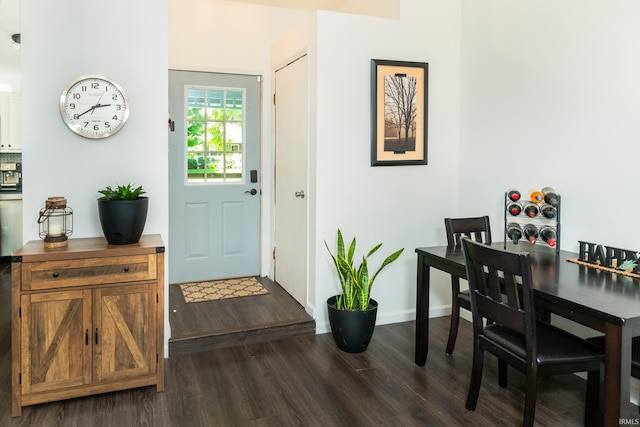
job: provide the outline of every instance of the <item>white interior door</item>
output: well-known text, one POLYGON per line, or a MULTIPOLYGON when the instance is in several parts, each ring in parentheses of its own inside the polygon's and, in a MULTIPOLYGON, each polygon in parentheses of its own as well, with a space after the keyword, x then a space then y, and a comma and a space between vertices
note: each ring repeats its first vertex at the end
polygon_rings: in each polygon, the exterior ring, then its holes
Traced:
POLYGON ((258 275, 260 271, 260 127, 261 117, 260 98, 261 84, 259 76, 239 75, 171 70, 169 74, 169 113, 175 122, 175 130, 169 134, 169 282, 174 283, 221 278, 258 275))
POLYGON ((308 88, 307 57, 304 55, 275 73, 275 181, 275 280, 279 284, 302 305, 306 307, 307 289, 307 248, 308 242, 307 199, 308 178, 307 174, 308 150, 308 88))

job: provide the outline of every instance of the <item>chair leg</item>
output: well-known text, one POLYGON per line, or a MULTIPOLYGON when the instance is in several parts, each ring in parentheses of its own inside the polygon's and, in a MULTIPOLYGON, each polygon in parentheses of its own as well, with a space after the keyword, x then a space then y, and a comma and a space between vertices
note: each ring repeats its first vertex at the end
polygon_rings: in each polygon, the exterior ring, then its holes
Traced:
POLYGON ((507 373, 508 367, 507 363, 500 359, 498 361, 499 386, 503 388, 507 387, 507 373))
POLYGON ((460 289, 459 278, 455 276, 451 276, 452 284, 452 300, 451 317, 449 335, 447 344, 446 349, 446 354, 449 355, 453 353, 458 331, 460 307, 459 308, 458 296, 460 289))
POLYGON ((465 407, 469 410, 475 410, 479 394, 483 371, 484 353, 484 349, 480 347, 478 340, 474 338, 474 349, 472 370, 470 382, 467 399, 465 407))
POLYGON ((523 427, 531 427, 534 425, 535 415, 535 411, 537 395, 537 370, 527 372, 526 384, 525 397, 524 414, 523 421, 523 427))

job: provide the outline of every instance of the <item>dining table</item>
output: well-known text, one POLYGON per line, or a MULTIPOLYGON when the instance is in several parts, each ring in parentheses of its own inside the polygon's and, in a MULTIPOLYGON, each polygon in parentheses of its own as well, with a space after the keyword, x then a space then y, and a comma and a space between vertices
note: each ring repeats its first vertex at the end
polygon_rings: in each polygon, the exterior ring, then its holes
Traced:
MULTIPOLYGON (((594 335, 605 335, 605 372, 603 390, 603 422, 604 426, 635 425, 640 424, 640 415, 636 406, 630 403, 632 337, 640 335, 640 280, 630 276, 602 270, 570 261, 578 259, 578 254, 539 244, 531 244, 522 241, 517 244, 510 242, 493 242, 489 246, 516 252, 529 252, 531 259, 536 309, 543 310, 584 325, 594 330, 594 335)), ((427 361, 429 330, 430 269, 433 268, 463 279, 467 278, 464 255, 461 247, 434 246, 416 248, 417 260, 417 279, 415 364, 423 367, 427 361)))

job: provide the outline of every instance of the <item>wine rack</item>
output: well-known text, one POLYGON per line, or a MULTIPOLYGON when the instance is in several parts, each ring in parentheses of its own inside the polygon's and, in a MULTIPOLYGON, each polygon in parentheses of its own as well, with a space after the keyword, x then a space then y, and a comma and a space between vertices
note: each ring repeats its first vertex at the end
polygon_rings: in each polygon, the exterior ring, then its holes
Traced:
MULTIPOLYGON (((542 201, 534 202, 538 209, 538 213, 532 217, 528 216, 525 212, 525 204, 532 200, 523 198, 515 202, 519 205, 521 209, 518 214, 513 215, 510 210, 510 205, 515 203, 509 196, 511 190, 504 192, 504 224, 503 233, 504 250, 508 241, 513 241, 508 235, 508 229, 510 224, 514 223, 519 225, 522 230, 529 224, 534 225, 539 231, 546 227, 551 228, 556 233, 555 245, 555 249, 558 254, 560 250, 561 230, 560 224, 561 212, 561 196, 557 194, 557 203, 551 204, 542 201), (548 218, 543 213, 541 208, 550 205, 555 208, 556 213, 554 218, 548 218)), ((522 250, 526 250, 526 246, 531 244, 527 238, 523 235, 519 240, 518 244, 523 246, 522 250)), ((548 243, 543 240, 541 235, 536 240, 535 245, 540 245, 550 247, 548 243)))

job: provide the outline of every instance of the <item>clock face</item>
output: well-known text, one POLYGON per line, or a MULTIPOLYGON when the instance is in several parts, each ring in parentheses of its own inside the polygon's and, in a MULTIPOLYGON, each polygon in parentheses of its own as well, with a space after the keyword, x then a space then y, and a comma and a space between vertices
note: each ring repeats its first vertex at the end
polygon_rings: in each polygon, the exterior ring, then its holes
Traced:
POLYGON ((99 139, 109 137, 121 129, 127 121, 129 114, 129 108, 127 96, 118 84, 100 76, 83 76, 72 81, 63 91, 60 98, 60 110, 63 120, 69 129, 81 136, 93 139, 99 139))

